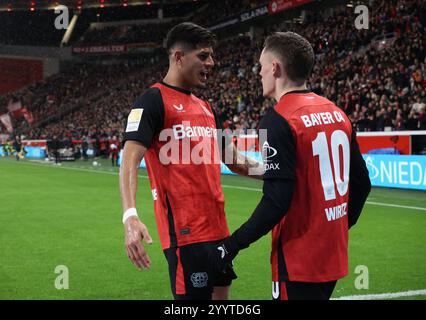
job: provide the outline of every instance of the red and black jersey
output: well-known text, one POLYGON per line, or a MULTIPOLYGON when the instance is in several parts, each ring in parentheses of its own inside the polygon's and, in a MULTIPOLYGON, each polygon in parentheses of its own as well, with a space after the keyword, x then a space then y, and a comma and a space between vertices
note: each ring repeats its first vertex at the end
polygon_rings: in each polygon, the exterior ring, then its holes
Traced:
POLYGON ((141 96, 134 104, 128 118, 124 135, 124 141, 131 140, 138 140, 148 149, 145 156, 154 202, 154 206, 157 225, 163 249, 194 243, 219 240, 229 236, 224 209, 224 198, 220 181, 220 163, 216 132, 217 124, 215 115, 210 105, 206 102, 198 98, 189 91, 174 87, 162 82, 154 85, 141 96))
POLYGON ((296 91, 284 95, 275 107, 266 114, 260 124, 260 129, 267 129, 267 140, 263 145, 266 172, 263 179, 294 179, 294 190, 289 209, 279 224, 275 226, 272 232, 272 251, 271 260, 273 281, 325 282, 340 279, 348 273, 348 220, 349 178, 352 130, 350 122, 342 110, 326 99, 308 91, 296 91))
MULTIPOLYGON (((260 122, 260 142, 265 170, 263 188, 263 196, 250 218, 243 224, 223 243, 230 257, 235 256, 239 250, 246 248, 265 234, 272 230, 272 249, 271 260, 273 281, 291 285, 301 283, 326 283, 330 283, 346 275, 348 271, 348 229, 355 225, 360 215, 371 188, 371 184, 368 171, 349 121, 343 112, 328 100, 306 90, 287 92, 274 108, 269 109, 260 122)), ((304 292, 316 288, 321 290, 322 286, 312 286, 300 285, 304 292)), ((272 290, 275 296, 277 290, 272 290)))

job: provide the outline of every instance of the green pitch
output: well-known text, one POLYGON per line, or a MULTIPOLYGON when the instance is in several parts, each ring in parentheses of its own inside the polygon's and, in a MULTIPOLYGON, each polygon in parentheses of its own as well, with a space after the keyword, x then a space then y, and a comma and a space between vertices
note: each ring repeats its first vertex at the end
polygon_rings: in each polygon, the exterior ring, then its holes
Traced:
MULTIPOLYGON (((155 243, 147 248, 153 264, 150 270, 138 271, 128 260, 124 249, 117 169, 112 169, 108 161, 99 161, 101 166, 94 167, 91 162, 80 161, 63 165, 59 167, 27 160, 18 163, 13 159, 0 159, 0 299, 172 299, 166 262, 161 250, 154 219, 152 198, 145 170, 140 171, 140 185, 138 193, 138 209, 141 217, 148 227, 155 243), (59 265, 65 265, 69 271, 69 290, 59 290, 55 288, 55 268, 59 265)), ((426 192, 383 189, 374 189, 358 223, 350 233, 350 275, 338 282, 334 297, 402 292, 426 289, 426 192), (355 289, 355 267, 362 264, 368 268, 369 276, 368 290, 355 289), (393 207, 387 205, 398 205, 403 207, 393 207)), ((270 239, 269 234, 240 254, 235 261, 235 269, 240 278, 232 284, 231 299, 271 299, 270 267, 269 263, 270 239)), ((239 226, 252 212, 261 197, 261 182, 242 177, 224 176, 222 182, 225 195, 228 222, 232 231, 239 226)), ((425 291, 408 299, 426 299, 425 291)))

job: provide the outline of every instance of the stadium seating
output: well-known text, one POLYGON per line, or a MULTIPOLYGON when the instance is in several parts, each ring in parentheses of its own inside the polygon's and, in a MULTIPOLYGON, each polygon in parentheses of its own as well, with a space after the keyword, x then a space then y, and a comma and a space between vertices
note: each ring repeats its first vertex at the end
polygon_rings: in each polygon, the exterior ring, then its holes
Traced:
MULTIPOLYGON (((194 92, 212 103, 225 127, 244 129, 257 128, 259 120, 267 108, 273 105, 273 101, 262 98, 258 60, 264 37, 272 31, 281 30, 291 30, 306 36, 314 46, 317 59, 309 85, 314 92, 326 96, 346 111, 357 131, 406 130, 426 129, 425 103, 426 99, 426 74, 424 45, 426 38, 425 3, 420 0, 409 0, 388 1, 380 0, 374 5, 370 30, 356 30, 353 26, 353 8, 341 7, 328 17, 322 13, 308 12, 303 24, 283 24, 268 26, 264 31, 264 36, 253 40, 246 36, 222 40, 216 48, 216 68, 207 90, 194 92)), ((122 65, 114 66, 79 65, 14 94, 25 100, 29 110, 33 112, 37 124, 43 119, 42 125, 29 128, 25 122, 15 126, 29 138, 47 138, 53 135, 76 138, 86 135, 120 135, 126 116, 134 99, 151 84, 162 78, 166 69, 166 61, 158 59, 151 61, 129 61, 122 65)))

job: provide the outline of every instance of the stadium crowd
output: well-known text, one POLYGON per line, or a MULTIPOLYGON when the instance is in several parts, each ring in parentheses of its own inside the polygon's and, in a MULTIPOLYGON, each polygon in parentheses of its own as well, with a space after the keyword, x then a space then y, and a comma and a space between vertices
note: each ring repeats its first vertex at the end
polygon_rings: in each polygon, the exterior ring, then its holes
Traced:
MULTIPOLYGON (((14 3, 18 1, 0 1, 0 6, 4 9, 7 4, 7 10, 0 10, 0 44, 42 46, 58 47, 64 35, 65 30, 55 28, 55 21, 58 15, 54 10, 45 10, 53 4, 48 1, 30 1, 36 4, 34 11, 25 10, 26 5, 22 2, 14 3)), ((73 30, 72 43, 77 42, 93 22, 110 22, 130 20, 153 19, 157 19, 160 5, 154 2, 149 5, 143 5, 135 7, 131 6, 114 6, 94 7, 87 3, 82 2, 82 6, 83 10, 79 10, 77 0, 73 6, 68 5, 70 16, 70 22, 73 15, 78 15, 78 22, 76 28, 73 30)), ((206 4, 205 0, 199 1, 171 2, 162 3, 163 18, 176 18, 188 16, 190 13, 206 4)), ((103 40, 104 33, 95 34, 101 29, 97 28, 94 35, 88 35, 99 43, 103 40)), ((151 31, 155 31, 154 27, 151 31)))
MULTIPOLYGON (((418 0, 380 1, 375 2, 369 30, 356 30, 353 26, 353 8, 341 8, 328 17, 315 13, 308 13, 303 24, 277 25, 267 28, 264 35, 276 30, 292 30, 302 34, 314 45, 317 59, 309 84, 312 91, 327 97, 346 111, 357 131, 404 130, 426 130, 425 104, 426 100, 426 82, 425 51, 426 33, 425 2, 418 0), (391 34, 385 40, 380 37, 391 34)), ((148 86, 162 78, 165 71, 165 64, 156 62, 151 64, 130 62, 116 66, 78 65, 41 83, 27 88, 15 95, 24 100, 38 122, 61 114, 60 119, 25 131, 26 137, 35 139, 59 136, 73 139, 119 136, 123 128, 126 116, 134 100, 148 86), (67 108, 72 108, 73 112, 67 112, 67 108)), ((274 103, 262 97, 258 60, 264 37, 253 39, 247 36, 241 36, 220 42, 215 50, 215 71, 209 82, 208 89, 196 93, 211 102, 224 126, 233 129, 256 129, 264 111, 274 103)), ((21 123, 16 126, 23 131, 27 123, 21 123)))
MULTIPOLYGON (((175 18, 173 22, 161 23, 136 24, 108 26, 103 28, 96 27, 88 29, 76 44, 77 46, 90 45, 132 44, 139 43, 157 43, 161 44, 167 33, 170 28, 182 20, 182 18, 175 18)), ((212 25, 228 18, 238 13, 268 2, 264 0, 241 0, 239 1, 225 0, 201 3, 206 5, 196 9, 192 15, 191 20, 195 23, 212 25)))

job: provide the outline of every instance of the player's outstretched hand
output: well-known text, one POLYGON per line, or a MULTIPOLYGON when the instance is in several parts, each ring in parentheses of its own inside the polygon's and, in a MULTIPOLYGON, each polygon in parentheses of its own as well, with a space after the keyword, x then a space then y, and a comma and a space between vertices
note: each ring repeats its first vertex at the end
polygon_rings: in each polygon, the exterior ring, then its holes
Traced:
POLYGON ((232 266, 232 261, 239 251, 238 246, 235 240, 234 240, 232 236, 223 241, 216 245, 212 246, 211 257, 211 262, 213 265, 215 270, 221 273, 225 273, 228 268, 232 266))
POLYGON ((127 254, 129 258, 136 267, 142 270, 145 268, 150 268, 151 264, 150 258, 146 252, 144 247, 142 243, 142 239, 146 244, 152 244, 152 239, 145 224, 140 221, 138 217, 128 217, 124 225, 125 231, 125 243, 127 254))

